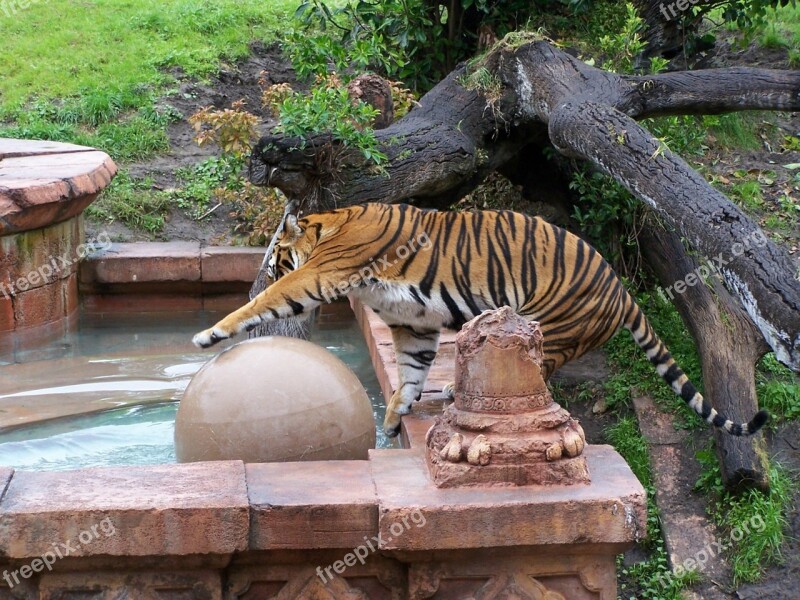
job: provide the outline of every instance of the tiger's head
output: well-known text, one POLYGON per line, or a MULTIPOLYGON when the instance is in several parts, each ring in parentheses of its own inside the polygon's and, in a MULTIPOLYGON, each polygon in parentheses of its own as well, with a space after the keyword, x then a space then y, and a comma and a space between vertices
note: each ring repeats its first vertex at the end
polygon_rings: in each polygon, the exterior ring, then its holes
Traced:
POLYGON ((288 214, 284 221, 283 226, 275 245, 267 266, 267 274, 270 279, 277 280, 292 271, 296 270, 305 263, 316 245, 317 237, 314 233, 315 228, 309 227, 305 219, 298 220, 296 215, 288 214))

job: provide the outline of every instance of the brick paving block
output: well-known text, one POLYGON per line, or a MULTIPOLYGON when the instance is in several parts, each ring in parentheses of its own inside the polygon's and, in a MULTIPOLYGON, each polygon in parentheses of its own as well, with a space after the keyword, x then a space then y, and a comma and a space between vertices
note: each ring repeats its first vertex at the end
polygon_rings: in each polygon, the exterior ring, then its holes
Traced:
POLYGON ((0 504, 0 554, 15 559, 38 557, 53 549, 53 544, 73 544, 73 556, 182 556, 212 554, 226 555, 246 549, 249 529, 249 510, 244 465, 239 460, 175 465, 135 466, 84 469, 62 472, 16 472, 0 504))
POLYGON ((206 247, 201 250, 201 277, 203 282, 246 282, 250 283, 255 280, 264 257, 265 249, 256 247, 252 248, 242 247, 226 247, 206 247))
POLYGON ((251 506, 251 527, 250 550, 324 548, 351 548, 364 543, 364 536, 370 537, 377 532, 378 512, 375 491, 367 461, 308 461, 310 462, 246 464, 248 490, 251 506))
POLYGON ((81 283, 126 283, 171 282, 185 281, 190 282, 199 282, 201 277, 200 242, 154 242, 152 243, 125 243, 113 244, 106 250, 88 258, 81 264, 81 283))

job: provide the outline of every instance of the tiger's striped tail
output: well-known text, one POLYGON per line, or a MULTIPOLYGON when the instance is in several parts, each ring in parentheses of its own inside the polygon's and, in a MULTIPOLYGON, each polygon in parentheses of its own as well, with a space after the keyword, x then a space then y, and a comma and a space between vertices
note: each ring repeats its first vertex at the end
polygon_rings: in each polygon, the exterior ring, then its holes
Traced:
POLYGON ((683 400, 699 415, 707 422, 716 427, 725 429, 729 434, 736 436, 749 436, 759 431, 770 418, 766 410, 759 410, 748 423, 736 423, 717 412, 697 390, 673 358, 665 345, 655 332, 641 309, 629 295, 628 299, 630 303, 624 325, 631 333, 635 341, 646 354, 658 373, 683 400))

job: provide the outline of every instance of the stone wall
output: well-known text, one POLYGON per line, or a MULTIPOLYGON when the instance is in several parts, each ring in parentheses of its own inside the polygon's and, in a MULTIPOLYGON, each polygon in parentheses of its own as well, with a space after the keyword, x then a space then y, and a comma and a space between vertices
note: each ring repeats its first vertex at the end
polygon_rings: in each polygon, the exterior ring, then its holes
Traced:
POLYGON ((646 521, 644 492, 622 459, 608 446, 593 446, 585 454, 596 483, 570 488, 439 489, 432 485, 425 469, 423 448, 372 451, 369 460, 244 465, 238 461, 32 473, 0 471, 0 599, 254 599, 484 599, 503 598, 615 600, 616 596, 614 557, 643 536, 646 521))

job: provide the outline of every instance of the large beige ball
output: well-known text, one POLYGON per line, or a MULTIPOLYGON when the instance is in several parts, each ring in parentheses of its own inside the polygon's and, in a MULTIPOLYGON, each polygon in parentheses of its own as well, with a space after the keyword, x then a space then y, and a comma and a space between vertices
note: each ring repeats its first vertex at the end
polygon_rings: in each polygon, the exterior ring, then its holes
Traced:
POLYGON ((239 459, 248 462, 271 462, 312 460, 366 459, 368 449, 374 448, 376 439, 375 424, 370 400, 356 375, 339 359, 325 349, 304 340, 282 337, 265 337, 242 342, 222 352, 201 368, 188 385, 179 406, 175 426, 175 447, 178 462, 239 459))

